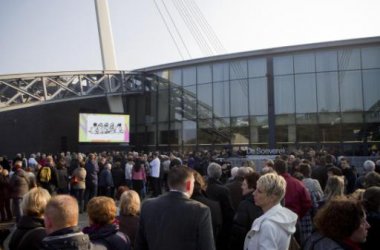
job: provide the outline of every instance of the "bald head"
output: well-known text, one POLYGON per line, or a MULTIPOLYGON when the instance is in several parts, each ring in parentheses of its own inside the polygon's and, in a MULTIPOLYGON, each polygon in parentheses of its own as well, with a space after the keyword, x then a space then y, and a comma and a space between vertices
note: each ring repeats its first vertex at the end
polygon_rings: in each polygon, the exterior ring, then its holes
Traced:
POLYGON ((49 234, 60 229, 61 229, 78 225, 78 211, 79 213, 78 205, 76 199, 71 196, 67 195, 58 195, 54 197, 47 203, 45 211, 45 225, 47 233, 49 234))

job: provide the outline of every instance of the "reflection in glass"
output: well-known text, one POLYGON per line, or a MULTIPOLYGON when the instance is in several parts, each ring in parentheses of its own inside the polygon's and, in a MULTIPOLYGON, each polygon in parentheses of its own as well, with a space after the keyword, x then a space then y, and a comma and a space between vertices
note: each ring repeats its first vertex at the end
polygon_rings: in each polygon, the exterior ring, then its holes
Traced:
POLYGON ((342 71, 339 73, 340 85, 340 90, 341 110, 342 112, 349 111, 363 111, 363 99, 362 92, 361 75, 361 71, 342 71))
MULTIPOLYGON (((142 97, 137 98, 137 114, 135 115, 136 117, 136 123, 139 124, 145 124, 145 120, 146 106, 147 102, 146 101, 146 97, 140 96, 142 97)), ((133 116, 130 112, 130 117, 133 116)))
POLYGON ((182 101, 183 93, 181 88, 171 88, 170 91, 170 119, 171 121, 176 120, 182 120, 183 109, 182 106, 182 101))
POLYGON ((207 65, 209 64, 205 65, 199 66, 197 68, 197 83, 207 83, 212 82, 212 70, 211 65, 207 65))
POLYGON ((229 79, 229 64, 227 63, 219 63, 213 65, 213 82, 222 81, 230 80, 229 79))
POLYGON ((369 112, 365 113, 365 119, 367 123, 366 133, 365 134, 367 137, 367 141, 372 142, 380 142, 380 112, 379 110, 377 111, 369 112))
POLYGON ((379 110, 380 104, 380 70, 363 70, 363 81, 364 97, 365 95, 364 102, 364 107, 366 111, 379 110))
POLYGON ((362 58, 363 66, 362 64, 363 69, 372 68, 380 68, 380 48, 379 46, 377 47, 373 47, 363 48, 362 51, 362 58))
POLYGON ((297 142, 301 143, 310 142, 317 142, 318 138, 317 115, 316 113, 307 113, 305 114, 297 114, 296 117, 296 121, 297 125, 296 126, 297 142))
POLYGON ((174 145, 178 145, 181 144, 182 138, 182 122, 172 122, 174 123, 170 123, 170 127, 168 135, 168 144, 174 145))
POLYGON ((195 85, 196 83, 196 68, 194 67, 183 68, 183 86, 195 85))
POLYGON ((360 111, 360 113, 342 113, 342 140, 348 142, 352 142, 354 141, 359 142, 364 141, 365 134, 363 120, 363 115, 360 111))
POLYGON ((317 72, 328 71, 336 71, 337 69, 337 52, 335 51, 322 51, 316 53, 316 60, 317 66, 316 64, 317 72))
POLYGON ((216 144, 229 144, 230 142, 231 135, 230 122, 229 118, 216 118, 218 119, 214 119, 214 125, 215 129, 214 142, 216 144))
POLYGON ((276 115, 275 120, 276 128, 275 139, 277 143, 291 143, 296 141, 296 133, 295 118, 294 114, 290 114, 288 115, 276 115))
POLYGON ((198 118, 202 119, 205 118, 212 118, 212 85, 210 84, 204 84, 196 86, 198 87, 198 118))
POLYGON ((343 49, 338 51, 338 58, 339 70, 347 70, 360 69, 361 65, 360 56, 360 49, 343 49))
POLYGON ((197 135, 196 126, 196 122, 194 121, 190 121, 190 120, 188 121, 183 121, 183 131, 182 136, 184 145, 185 144, 196 144, 196 140, 197 138, 196 133, 197 135))
POLYGON ((156 143, 156 125, 150 125, 148 126, 147 127, 147 141, 148 145, 155 145, 156 143))
POLYGON ((319 140, 322 142, 339 142, 341 139, 341 117, 339 113, 320 113, 319 116, 319 140))
POLYGON ((267 65, 266 58, 262 58, 258 59, 254 59, 248 60, 248 74, 250 78, 257 77, 265 77, 267 72, 267 65))
POLYGON ((214 140, 215 129, 213 129, 213 123, 212 119, 209 119, 205 120, 201 119, 199 120, 198 121, 198 144, 212 144, 214 140))
POLYGON ((169 124, 167 123, 160 123, 159 122, 158 127, 159 144, 169 144, 169 124))
POLYGON ((231 143, 234 144, 249 144, 249 118, 247 117, 237 117, 235 118, 231 118, 231 143))
POLYGON ((192 87, 187 87, 183 89, 184 93, 183 94, 183 109, 184 113, 183 115, 185 119, 195 119, 196 117, 196 86, 190 86, 192 87))
POLYGON ((338 81, 338 77, 336 72, 330 72, 328 73, 317 73, 317 94, 318 106, 319 112, 335 112, 339 111, 339 100, 338 81))
POLYGON ((159 93, 158 101, 159 99, 158 108, 159 113, 158 117, 159 122, 167 122, 169 119, 169 95, 168 90, 163 90, 165 91, 161 91, 157 92, 159 93))
POLYGON ((293 74, 293 57, 291 56, 278 56, 273 58, 273 71, 274 75, 278 75, 293 74))
POLYGON ((298 74, 300 75, 295 75, 295 81, 296 103, 296 113, 308 113, 317 112, 317 102, 316 97, 317 99, 316 90, 316 85, 315 74, 298 74))
POLYGON ((241 116, 248 115, 248 81, 246 80, 234 80, 236 81, 231 81, 230 89, 231 93, 231 116, 241 116))
POLYGON ((269 139, 269 134, 268 117, 266 116, 254 116, 252 117, 251 118, 250 129, 251 143, 255 144, 260 143, 268 143, 269 139))
POLYGON ((304 54, 300 54, 294 55, 294 67, 295 73, 304 73, 315 72, 315 60, 314 53, 302 53, 304 54))
POLYGON ((267 115, 268 113, 268 99, 267 86, 267 82, 266 78, 256 78, 254 79, 249 79, 249 106, 250 114, 253 115, 267 115))
POLYGON ((229 83, 227 82, 220 82, 218 83, 214 83, 213 88, 214 97, 213 100, 214 114, 218 117, 225 117, 229 116, 230 112, 229 107, 229 83))
POLYGON ((182 81, 181 70, 179 69, 173 69, 175 70, 170 70, 169 73, 169 80, 174 86, 176 85, 180 86, 182 85, 182 81))
POLYGON ((274 86, 275 108, 275 113, 278 114, 286 114, 293 113, 295 112, 294 93, 294 78, 291 74, 291 76, 283 76, 275 77, 274 80, 274 86))
POLYGON ((247 61, 245 60, 242 60, 238 61, 230 62, 230 79, 238 79, 247 78, 247 61))

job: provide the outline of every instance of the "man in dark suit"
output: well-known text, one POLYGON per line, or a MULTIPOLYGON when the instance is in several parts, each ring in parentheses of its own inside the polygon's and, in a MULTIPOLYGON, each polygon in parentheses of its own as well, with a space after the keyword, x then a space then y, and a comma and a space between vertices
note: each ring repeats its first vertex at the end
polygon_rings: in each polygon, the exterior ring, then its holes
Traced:
POLYGON ((175 250, 179 249, 184 250, 213 250, 215 249, 211 219, 210 209, 206 206, 189 198, 192 195, 194 187, 194 177, 191 171, 186 167, 180 167, 171 169, 168 175, 168 185, 171 191, 161 196, 148 200, 143 203, 141 211, 139 229, 135 244, 135 250, 144 250, 148 249, 163 250, 175 250))

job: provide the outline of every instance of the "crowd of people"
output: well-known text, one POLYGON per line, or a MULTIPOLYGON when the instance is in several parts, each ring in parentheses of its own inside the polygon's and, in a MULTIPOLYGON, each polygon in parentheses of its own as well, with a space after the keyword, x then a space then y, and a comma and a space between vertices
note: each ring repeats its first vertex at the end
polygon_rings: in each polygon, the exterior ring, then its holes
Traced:
POLYGON ((177 152, 163 153, 146 153, 128 152, 74 153, 67 152, 56 155, 36 153, 27 158, 19 153, 14 159, 0 158, 0 214, 2 223, 15 220, 16 226, 9 236, 6 247, 11 250, 22 249, 132 249, 140 250, 151 249, 202 249, 206 250, 307 249, 376 249, 376 236, 380 235, 380 159, 375 162, 370 160, 365 161, 360 172, 344 156, 336 157, 325 152, 310 152, 276 156, 275 160, 263 160, 263 168, 258 169, 252 161, 246 160, 239 166, 233 166, 217 159, 221 156, 206 151, 182 155, 177 152), (88 226, 81 228, 78 224, 78 216, 87 211, 88 226))

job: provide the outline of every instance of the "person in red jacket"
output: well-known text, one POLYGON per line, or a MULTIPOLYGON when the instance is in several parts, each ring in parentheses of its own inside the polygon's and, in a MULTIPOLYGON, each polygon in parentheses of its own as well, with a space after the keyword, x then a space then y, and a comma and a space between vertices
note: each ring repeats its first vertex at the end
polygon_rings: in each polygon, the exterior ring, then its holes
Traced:
POLYGON ((300 221, 307 213, 312 207, 312 203, 309 191, 307 190, 302 181, 299 180, 291 176, 288 172, 287 163, 284 161, 279 159, 274 162, 274 170, 285 179, 286 183, 286 191, 284 199, 284 206, 292 211, 298 215, 297 230, 295 234, 296 239, 300 242, 301 236, 302 231, 300 231, 299 226, 300 221))

